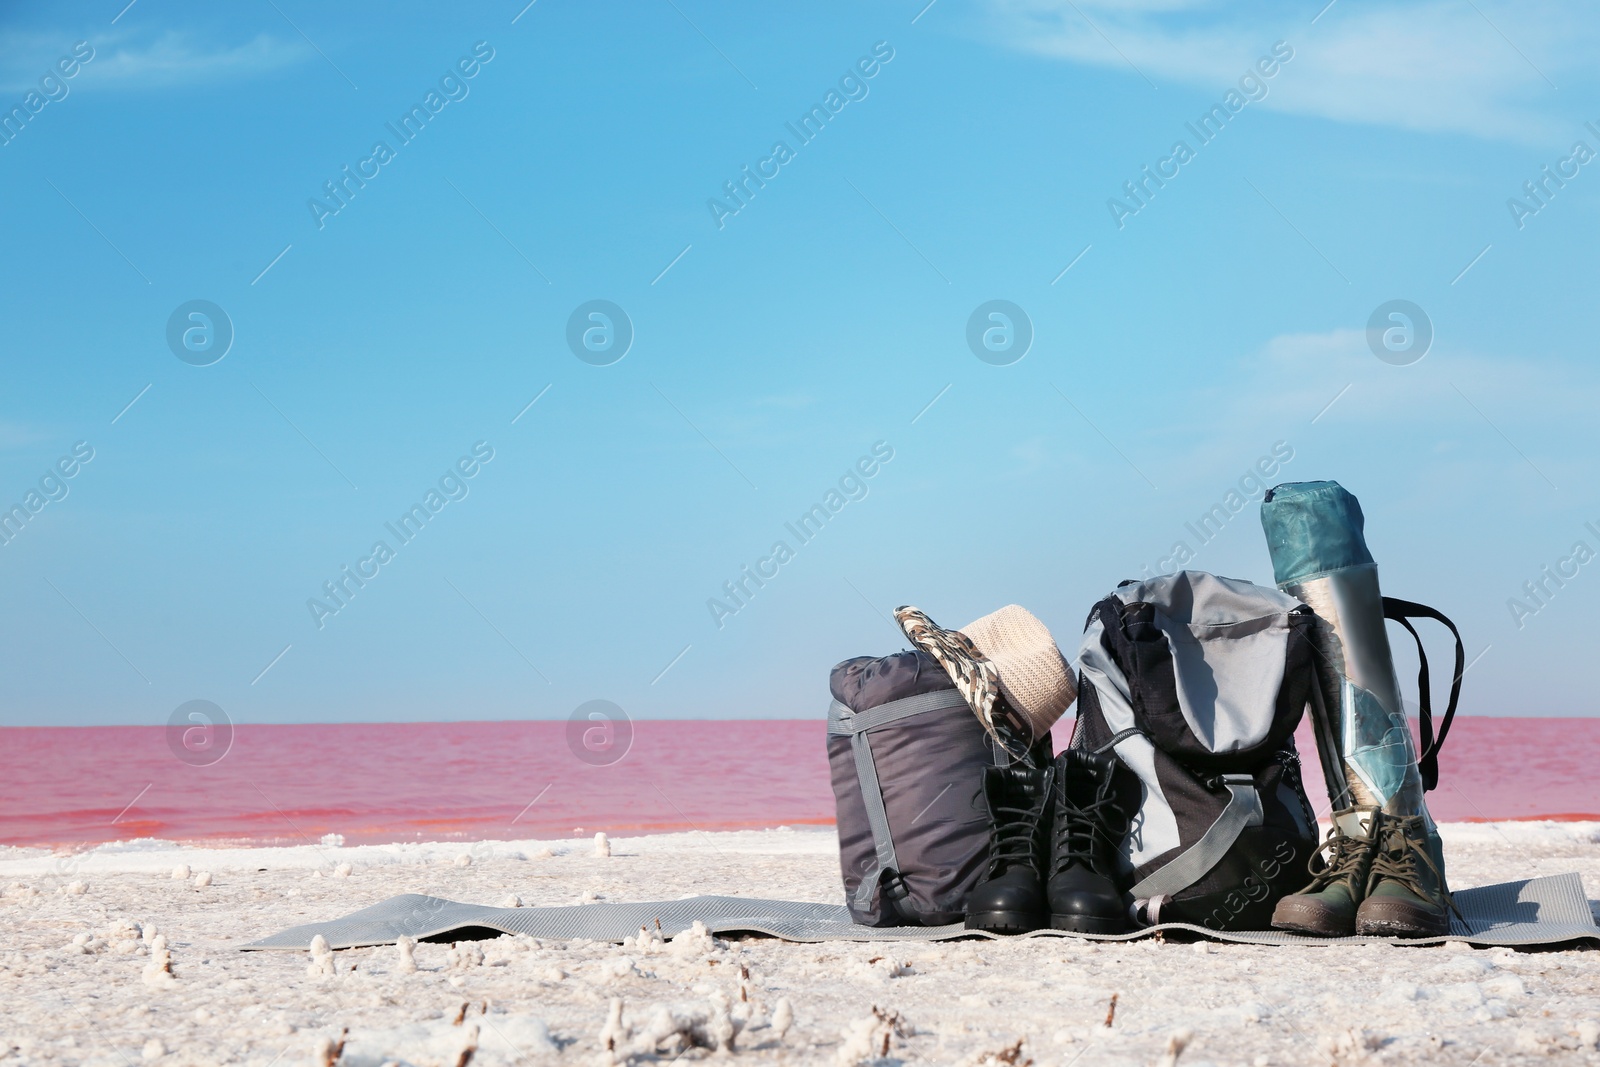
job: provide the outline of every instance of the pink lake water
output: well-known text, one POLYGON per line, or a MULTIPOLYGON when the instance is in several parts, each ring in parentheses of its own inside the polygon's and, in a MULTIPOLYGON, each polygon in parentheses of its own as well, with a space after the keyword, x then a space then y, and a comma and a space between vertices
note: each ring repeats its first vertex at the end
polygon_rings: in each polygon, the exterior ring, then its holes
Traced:
MULTIPOLYGON (((305 844, 335 832, 352 844, 416 840, 544 838, 606 831, 615 834, 832 824, 833 807, 820 720, 637 721, 626 755, 605 765, 586 763, 575 754, 566 721, 238 726, 224 758, 203 767, 176 758, 163 727, 0 728, 6 767, 0 779, 0 844, 63 846, 150 837, 221 844, 305 844)), ((1440 788, 1429 795, 1430 810, 1441 822, 1504 819, 1600 819, 1600 718, 1457 718, 1442 756, 1440 788)), ((1312 792, 1319 776, 1310 740, 1303 730, 1300 740, 1312 792)))

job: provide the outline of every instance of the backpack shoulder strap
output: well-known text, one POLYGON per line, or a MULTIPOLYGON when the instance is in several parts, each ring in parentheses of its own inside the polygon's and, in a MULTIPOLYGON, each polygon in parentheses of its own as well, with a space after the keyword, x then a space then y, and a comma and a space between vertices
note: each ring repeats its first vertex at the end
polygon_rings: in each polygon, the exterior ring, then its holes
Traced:
POLYGON ((1252 776, 1247 774, 1228 774, 1221 777, 1230 797, 1220 816, 1193 845, 1144 878, 1129 891, 1136 901, 1173 895, 1200 880, 1225 856, 1246 828, 1262 825, 1264 814, 1261 799, 1252 776))
POLYGON ((1458 629, 1448 617, 1429 606, 1389 597, 1383 597, 1384 618, 1399 622, 1412 636, 1416 644, 1419 659, 1418 694, 1421 751, 1419 755, 1419 769, 1425 790, 1433 790, 1438 784, 1438 755, 1457 709, 1461 682, 1465 667, 1464 647, 1458 629), (1450 630, 1455 640, 1455 662, 1448 703, 1435 737, 1432 717, 1429 666, 1422 640, 1409 620, 1414 618, 1427 618, 1440 622, 1450 630))

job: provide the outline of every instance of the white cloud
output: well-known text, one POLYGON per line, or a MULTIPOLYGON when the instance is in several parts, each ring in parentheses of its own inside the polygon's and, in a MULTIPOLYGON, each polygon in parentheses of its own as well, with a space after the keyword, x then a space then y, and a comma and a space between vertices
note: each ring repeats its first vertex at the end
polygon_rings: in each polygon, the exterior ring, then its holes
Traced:
POLYGON ((1368 346, 1364 328, 1346 326, 1323 332, 1276 335, 1189 397, 1191 416, 1168 424, 1175 440, 1202 438, 1205 425, 1220 425, 1261 435, 1281 434, 1293 426, 1308 432, 1315 417, 1318 426, 1421 427, 1442 436, 1458 433, 1508 432, 1514 439, 1550 437, 1552 429, 1587 419, 1600 404, 1600 376, 1592 367, 1540 352, 1488 353, 1447 337, 1437 337, 1425 358, 1409 366, 1392 366, 1377 359, 1368 346), (1486 416, 1499 431, 1484 425, 1486 416))
POLYGON ((1231 435, 1263 440, 1286 437, 1298 448, 1316 441, 1342 441, 1370 460, 1372 454, 1354 442, 1365 441, 1371 449, 1398 448, 1406 436, 1433 443, 1404 445, 1412 463, 1427 455, 1437 472, 1451 471, 1458 484, 1476 477, 1530 486, 1583 484, 1588 464, 1563 435, 1569 427, 1588 423, 1600 401, 1600 376, 1593 368, 1544 353, 1527 351, 1491 354, 1442 337, 1419 363, 1398 368, 1379 361, 1368 348, 1364 328, 1342 327, 1325 332, 1286 334, 1271 338, 1258 351, 1241 360, 1225 381, 1195 393, 1193 408, 1202 414, 1174 431, 1202 438, 1205 421, 1230 428, 1231 435))
POLYGON ((1385 468, 1404 470, 1420 495, 1446 513, 1493 492, 1506 515, 1513 506, 1545 509, 1571 500, 1550 488, 1572 489, 1591 481, 1589 454, 1572 446, 1571 427, 1589 424, 1600 401, 1600 371, 1584 363, 1530 350, 1491 354, 1444 335, 1417 364, 1400 367, 1381 362, 1370 352, 1362 326, 1345 326, 1322 332, 1280 334, 1207 375, 1184 392, 1181 406, 1170 410, 1138 397, 1140 421, 1150 427, 1141 439, 1116 425, 1114 408, 1086 409, 1168 496, 1162 505, 1175 517, 1222 488, 1274 442, 1285 441, 1297 455, 1285 479, 1370 476, 1385 468))
POLYGON ((1257 106, 1336 120, 1539 144, 1563 141, 1576 122, 1557 115, 1551 83, 1564 87, 1592 77, 1591 51, 1600 37, 1600 21, 1574 0, 1517 9, 1481 0, 1476 5, 1449 0, 1383 7, 1339 1, 1311 25, 1318 5, 1298 6, 1290 19, 1282 6, 1248 11, 1248 6, 1184 0, 994 0, 999 34, 1012 47, 1083 64, 1140 72, 1158 86, 1175 82, 1215 93, 1219 98, 1275 40, 1286 40, 1295 50, 1294 58, 1269 84, 1269 95, 1257 106))
POLYGON ((789 393, 785 394, 774 394, 753 398, 752 405, 759 408, 777 408, 787 410, 802 410, 813 406, 816 402, 814 397, 806 393, 789 393))
MULTIPOLYGON (((242 44, 226 45, 206 42, 188 34, 170 31, 152 38, 136 39, 123 34, 88 38, 95 54, 70 84, 73 90, 112 87, 122 89, 165 88, 248 78, 298 65, 316 56, 303 42, 261 34, 242 44)), ((6 93, 20 93, 36 88, 38 77, 50 71, 58 56, 71 53, 74 35, 0 34, 0 51, 7 56, 0 83, 6 93)))
POLYGON ((246 43, 229 47, 199 42, 184 35, 169 32, 144 45, 113 45, 102 51, 85 73, 92 73, 93 84, 134 87, 163 87, 252 77, 296 65, 313 57, 312 50, 302 42, 279 39, 263 34, 246 43))
POLYGON ((0 420, 0 451, 22 450, 38 443, 52 439, 51 435, 36 426, 9 420, 0 420))

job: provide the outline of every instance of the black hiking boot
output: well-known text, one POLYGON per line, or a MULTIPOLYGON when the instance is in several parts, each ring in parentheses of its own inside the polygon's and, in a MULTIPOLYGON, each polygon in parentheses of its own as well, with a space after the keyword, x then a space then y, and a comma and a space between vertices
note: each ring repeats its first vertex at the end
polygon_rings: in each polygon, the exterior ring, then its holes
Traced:
POLYGON ((1046 894, 1053 928, 1083 933, 1110 934, 1126 932, 1129 923, 1122 897, 1114 882, 1116 843, 1126 829, 1126 818, 1112 794, 1114 758, 1071 748, 1055 760, 1052 849, 1046 894))
POLYGON ((1055 773, 1053 766, 1034 768, 1017 765, 1006 767, 992 767, 985 769, 984 792, 991 818, 990 863, 969 897, 966 909, 965 928, 1007 934, 1024 933, 1044 926, 1048 917, 1042 873, 1048 860, 1049 805, 1055 773))
POLYGON ((1450 929, 1450 911, 1457 911, 1446 887, 1441 844, 1436 833, 1430 831, 1421 816, 1380 815, 1379 846, 1369 874, 1365 896, 1356 915, 1356 932, 1363 935, 1415 938, 1447 935, 1450 929))
POLYGON ((1323 845, 1312 857, 1310 868, 1314 880, 1304 888, 1279 900, 1274 909, 1271 924, 1274 928, 1317 936, 1353 936, 1356 932, 1358 910, 1366 894, 1368 879, 1378 848, 1378 820, 1382 817, 1377 808, 1351 808, 1333 812, 1333 827, 1323 845), (1326 860, 1321 862, 1323 848, 1328 852, 1326 860))

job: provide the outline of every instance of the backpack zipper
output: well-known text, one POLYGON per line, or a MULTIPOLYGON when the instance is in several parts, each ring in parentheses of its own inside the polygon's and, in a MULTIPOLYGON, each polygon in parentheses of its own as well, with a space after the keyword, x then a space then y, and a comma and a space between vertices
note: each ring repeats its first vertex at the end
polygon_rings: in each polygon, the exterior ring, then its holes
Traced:
POLYGON ((1300 758, 1296 750, 1282 749, 1278 754, 1280 764, 1284 769, 1285 779, 1289 781, 1292 790, 1300 804, 1309 832, 1316 836, 1317 830, 1317 822, 1304 789, 1300 758))

